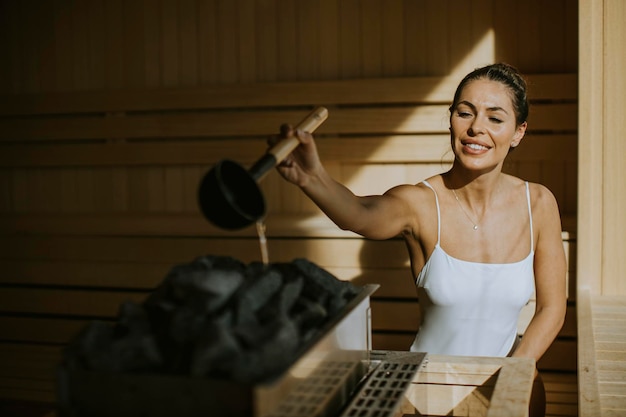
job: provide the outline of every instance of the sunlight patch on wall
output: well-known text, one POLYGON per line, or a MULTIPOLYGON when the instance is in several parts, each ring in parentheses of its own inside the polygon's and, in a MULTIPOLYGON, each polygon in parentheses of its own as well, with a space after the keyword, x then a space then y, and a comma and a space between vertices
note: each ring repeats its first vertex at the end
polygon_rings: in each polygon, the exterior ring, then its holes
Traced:
POLYGON ((485 33, 481 39, 474 45, 472 49, 450 72, 451 77, 457 79, 457 83, 468 73, 478 67, 494 63, 496 52, 495 32, 493 28, 489 28, 485 33))

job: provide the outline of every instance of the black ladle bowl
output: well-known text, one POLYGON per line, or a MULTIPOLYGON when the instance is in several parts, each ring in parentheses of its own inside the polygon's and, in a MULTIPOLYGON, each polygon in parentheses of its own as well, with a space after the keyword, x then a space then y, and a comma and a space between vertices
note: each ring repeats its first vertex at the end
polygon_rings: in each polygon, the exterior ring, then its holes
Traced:
MULTIPOLYGON (((282 140, 273 146, 247 170, 237 163, 231 160, 222 160, 213 166, 201 181, 198 193, 198 200, 201 211, 205 218, 218 227, 229 230, 241 229, 259 221, 265 216, 266 210, 265 200, 258 183, 268 171, 277 165, 298 146, 299 141, 295 136, 282 140)), ((312 132, 328 118, 328 110, 323 107, 318 107, 296 126, 296 129, 312 132)))

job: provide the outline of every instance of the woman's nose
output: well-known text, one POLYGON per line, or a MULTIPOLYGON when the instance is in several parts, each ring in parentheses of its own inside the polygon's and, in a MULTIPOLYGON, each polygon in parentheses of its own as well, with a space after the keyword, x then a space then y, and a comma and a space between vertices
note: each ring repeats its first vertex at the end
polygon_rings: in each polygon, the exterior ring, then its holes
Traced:
POLYGON ((469 134, 473 136, 479 134, 484 133, 484 123, 478 118, 474 118, 470 127, 468 131, 469 134))

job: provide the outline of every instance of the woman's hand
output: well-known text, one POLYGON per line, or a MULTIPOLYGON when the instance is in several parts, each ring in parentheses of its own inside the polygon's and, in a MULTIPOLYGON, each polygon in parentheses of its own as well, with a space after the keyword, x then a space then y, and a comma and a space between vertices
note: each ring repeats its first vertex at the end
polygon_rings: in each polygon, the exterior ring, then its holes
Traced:
POLYGON ((278 172, 288 181, 302 187, 306 186, 312 177, 319 175, 323 168, 319 157, 314 139, 311 133, 293 129, 291 125, 287 124, 283 124, 280 129, 280 134, 269 139, 268 142, 271 146, 282 140, 296 136, 300 143, 294 150, 277 165, 278 172))

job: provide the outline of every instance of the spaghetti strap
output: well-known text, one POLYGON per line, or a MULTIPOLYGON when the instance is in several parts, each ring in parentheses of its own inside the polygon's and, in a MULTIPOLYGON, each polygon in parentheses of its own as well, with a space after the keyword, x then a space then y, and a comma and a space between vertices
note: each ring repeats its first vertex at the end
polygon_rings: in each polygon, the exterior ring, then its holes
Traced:
POLYGON ((533 227, 533 223, 531 205, 530 195, 529 184, 527 180, 525 183, 526 187, 526 191, 528 207, 530 223, 530 243, 531 253, 534 252, 534 244, 533 227))
POLYGON ((433 187, 425 180, 421 182, 432 190, 435 196, 435 200, 437 209, 437 215, 438 233, 437 244, 435 245, 439 246, 440 242, 440 229, 441 221, 440 212, 440 208, 437 194, 433 187))

